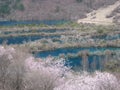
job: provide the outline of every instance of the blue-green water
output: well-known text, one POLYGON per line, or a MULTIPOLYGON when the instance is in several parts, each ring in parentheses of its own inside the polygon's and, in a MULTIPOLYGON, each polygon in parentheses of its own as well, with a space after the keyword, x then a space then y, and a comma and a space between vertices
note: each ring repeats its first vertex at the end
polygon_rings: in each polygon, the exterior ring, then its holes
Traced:
POLYGON ((46 39, 52 38, 50 39, 59 38, 61 37, 59 36, 38 36, 34 35, 36 36, 32 35, 34 36, 18 36, 14 37, 10 36, 12 37, 0 38, 0 44, 1 44, 5 41, 6 41, 8 45, 13 44, 22 44, 26 42, 33 41, 45 38, 46 39))
MULTIPOLYGON (((45 58, 49 56, 57 57, 61 54, 64 54, 66 56, 65 59, 65 64, 66 66, 70 66, 72 69, 76 70, 83 69, 83 60, 82 56, 71 57, 67 57, 69 53, 70 54, 78 54, 78 53, 86 50, 90 53, 92 53, 99 52, 104 53, 105 50, 115 51, 117 51, 115 52, 120 51, 120 48, 110 47, 103 47, 105 48, 100 47, 96 48, 97 47, 91 47, 87 48, 67 48, 57 49, 52 51, 48 51, 40 52, 34 55, 36 56, 34 57, 45 58)), ((43 38, 48 39, 50 38, 54 40, 52 41, 59 41, 59 38, 58 40, 56 39, 61 37, 59 36, 36 36, 32 35, 34 36, 18 36, 14 37, 0 38, 0 44, 1 44, 6 40, 8 45, 13 44, 21 44, 25 42, 33 41, 38 40, 43 38)), ((2 21, 0 22, 0 26, 7 26, 22 25, 39 24, 45 24, 50 25, 61 24, 67 21, 63 20, 59 21, 54 20, 52 21, 18 21, 20 22, 14 21, 2 21)), ((106 55, 100 55, 92 54, 87 56, 87 60, 86 64, 88 64, 87 67, 88 68, 90 69, 88 70, 98 69, 99 69, 99 70, 103 68, 103 63, 106 57, 104 56, 106 55), (92 67, 94 66, 95 68, 92 67)), ((117 35, 110 36, 106 35, 100 36, 96 36, 94 37, 95 36, 91 37, 95 40, 103 39, 104 40, 113 40, 120 39, 120 34, 115 34, 117 35)), ((49 33, 53 33, 57 31, 58 30, 38 30, 35 32, 42 33, 42 32, 49 33)), ((17 31, 13 33, 27 33, 31 32, 30 30, 28 31, 17 31)), ((14 32, 12 32, 3 32, 3 34, 10 34, 14 32)), ((113 56, 115 55, 111 56, 111 59, 113 56)))
POLYGON ((32 20, 34 21, 0 21, 0 26, 9 26, 22 25, 26 25, 35 24, 39 24, 37 25, 42 24, 51 25, 62 24, 69 21, 64 20, 48 20, 38 21, 32 20))
MULTIPOLYGON (((83 51, 87 51, 86 50, 90 53, 94 53, 101 52, 101 54, 102 54, 107 50, 114 51, 118 52, 116 51, 120 51, 120 48, 108 47, 103 47, 105 48, 100 47, 96 48, 97 47, 91 47, 87 48, 66 48, 58 49, 51 51, 45 51, 37 53, 35 56, 41 58, 45 58, 49 56, 58 57, 60 54, 65 56, 65 66, 69 66, 74 70, 78 71, 79 70, 83 70, 83 60, 82 56, 69 57, 68 54, 72 54, 74 55, 79 53, 83 51)), ((88 64, 87 66, 87 70, 92 71, 97 69, 98 70, 102 70, 104 66, 103 63, 104 65, 104 61, 106 58, 106 56, 104 55, 94 54, 90 54, 92 55, 87 55, 87 60, 86 64, 88 64)), ((109 56, 111 57, 112 60, 112 57, 116 56, 114 55, 109 56)))
MULTIPOLYGON (((105 56, 104 55, 98 56, 100 55, 91 55, 86 58, 88 58, 86 63, 87 67, 86 67, 88 71, 101 70, 105 67, 104 66, 103 63, 105 59, 105 56)), ((79 57, 75 57, 67 58, 65 60, 65 66, 71 67, 73 70, 78 71, 85 69, 83 67, 83 61, 82 57, 78 56, 79 57)))
POLYGON ((115 50, 120 50, 120 48, 110 47, 89 47, 87 48, 62 48, 51 51, 44 51, 37 54, 38 57, 40 57, 44 58, 48 56, 60 56, 58 55, 63 54, 67 55, 69 53, 73 54, 77 53, 81 51, 87 50, 87 51, 92 53, 97 52, 102 52, 102 53, 106 50, 117 51, 115 50))

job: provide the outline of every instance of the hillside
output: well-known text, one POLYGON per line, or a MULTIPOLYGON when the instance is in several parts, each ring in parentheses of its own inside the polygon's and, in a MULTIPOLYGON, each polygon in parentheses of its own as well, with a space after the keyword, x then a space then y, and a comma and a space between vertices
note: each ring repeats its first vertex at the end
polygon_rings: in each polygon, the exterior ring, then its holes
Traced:
POLYGON ((61 19, 72 20, 76 20, 81 18, 85 18, 87 13, 92 12, 90 11, 96 10, 102 7, 105 7, 109 5, 114 4, 114 3, 119 0, 5 0, 1 0, 0 3, 0 16, 1 20, 51 20, 55 19, 57 20, 61 19))
POLYGON ((97 10, 93 10, 92 12, 88 13, 86 18, 80 19, 79 18, 78 23, 91 23, 98 24, 102 25, 100 24, 104 25, 108 25, 113 24, 113 20, 116 24, 115 19, 115 17, 117 21, 118 20, 117 15, 114 13, 118 13, 116 12, 120 9, 118 8, 120 5, 120 1, 118 1, 113 4, 106 7, 102 7, 97 10))

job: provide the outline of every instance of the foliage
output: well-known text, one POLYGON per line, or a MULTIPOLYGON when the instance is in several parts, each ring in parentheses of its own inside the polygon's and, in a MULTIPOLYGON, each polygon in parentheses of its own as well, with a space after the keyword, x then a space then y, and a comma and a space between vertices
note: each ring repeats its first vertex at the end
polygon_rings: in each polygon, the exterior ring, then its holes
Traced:
POLYGON ((104 27, 100 26, 97 27, 97 31, 99 34, 103 34, 105 29, 104 27))
POLYGON ((60 11, 60 7, 58 6, 56 6, 55 12, 58 13, 60 11))
POLYGON ((4 16, 10 14, 13 9, 19 10, 22 11, 24 10, 24 6, 21 2, 21 0, 7 0, 3 1, 0 1, 0 16, 4 16))
POLYGON ((21 4, 16 4, 12 7, 17 10, 24 11, 24 9, 25 9, 23 4, 19 3, 21 4))
POLYGON ((84 0, 75 0, 80 3, 81 2, 84 0))
POLYGON ((120 72, 120 61, 118 60, 111 60, 113 61, 108 61, 105 66, 105 68, 107 71, 114 72, 120 72))
POLYGON ((112 75, 108 73, 103 72, 105 73, 95 72, 97 73, 93 74, 93 76, 88 74, 84 74, 74 77, 76 76, 70 77, 70 78, 67 82, 62 85, 55 88, 54 90, 119 90, 119 84, 115 82, 117 82, 117 79, 112 75))
POLYGON ((62 80, 61 76, 63 73, 65 69, 63 67, 62 69, 63 65, 64 64, 60 65, 58 61, 51 66, 51 64, 50 59, 45 62, 39 61, 41 62, 35 62, 38 60, 36 60, 31 56, 29 56, 25 50, 23 53, 22 49, 15 50, 14 48, 10 47, 6 47, 0 46, 0 79, 0 90, 53 90, 53 88, 59 84, 60 84, 61 80, 62 80))
POLYGON ((10 12, 10 8, 8 4, 4 4, 0 6, 0 15, 9 14, 10 12))

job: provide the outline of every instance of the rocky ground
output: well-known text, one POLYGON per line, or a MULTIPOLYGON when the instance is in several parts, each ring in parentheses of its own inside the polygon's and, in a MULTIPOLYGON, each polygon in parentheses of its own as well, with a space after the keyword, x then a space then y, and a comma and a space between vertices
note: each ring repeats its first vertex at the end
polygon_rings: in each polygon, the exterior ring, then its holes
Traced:
POLYGON ((100 24, 104 25, 108 25, 113 24, 113 20, 116 24, 117 23, 118 15, 115 14, 118 13, 120 4, 120 1, 117 1, 117 2, 113 4, 106 7, 102 7, 97 10, 93 10, 92 12, 88 13, 86 18, 80 19, 79 18, 78 23, 90 23, 99 24, 102 25, 100 24))

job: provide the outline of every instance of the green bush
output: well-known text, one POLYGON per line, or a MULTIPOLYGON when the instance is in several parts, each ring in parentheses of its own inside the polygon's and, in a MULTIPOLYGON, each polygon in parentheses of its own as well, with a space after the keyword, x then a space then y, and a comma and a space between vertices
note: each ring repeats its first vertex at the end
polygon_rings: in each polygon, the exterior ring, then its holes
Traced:
POLYGON ((100 34, 102 34, 104 31, 101 29, 100 28, 97 32, 100 34))
POLYGON ((23 4, 16 4, 12 7, 17 10, 24 11, 24 9, 25 9, 23 4))
POLYGON ((116 60, 112 60, 112 61, 107 62, 105 66, 105 70, 112 72, 120 72, 120 61, 116 60))
POLYGON ((0 16, 4 16, 8 14, 10 14, 11 10, 14 10, 12 11, 17 10, 23 11, 24 10, 24 6, 21 2, 21 0, 1 0, 0 3, 0 16))
POLYGON ((9 5, 5 4, 7 5, 1 5, 0 8, 0 15, 7 14, 11 13, 10 12, 10 10, 9 5))
POLYGON ((81 2, 84 0, 75 0, 80 3, 81 2))

